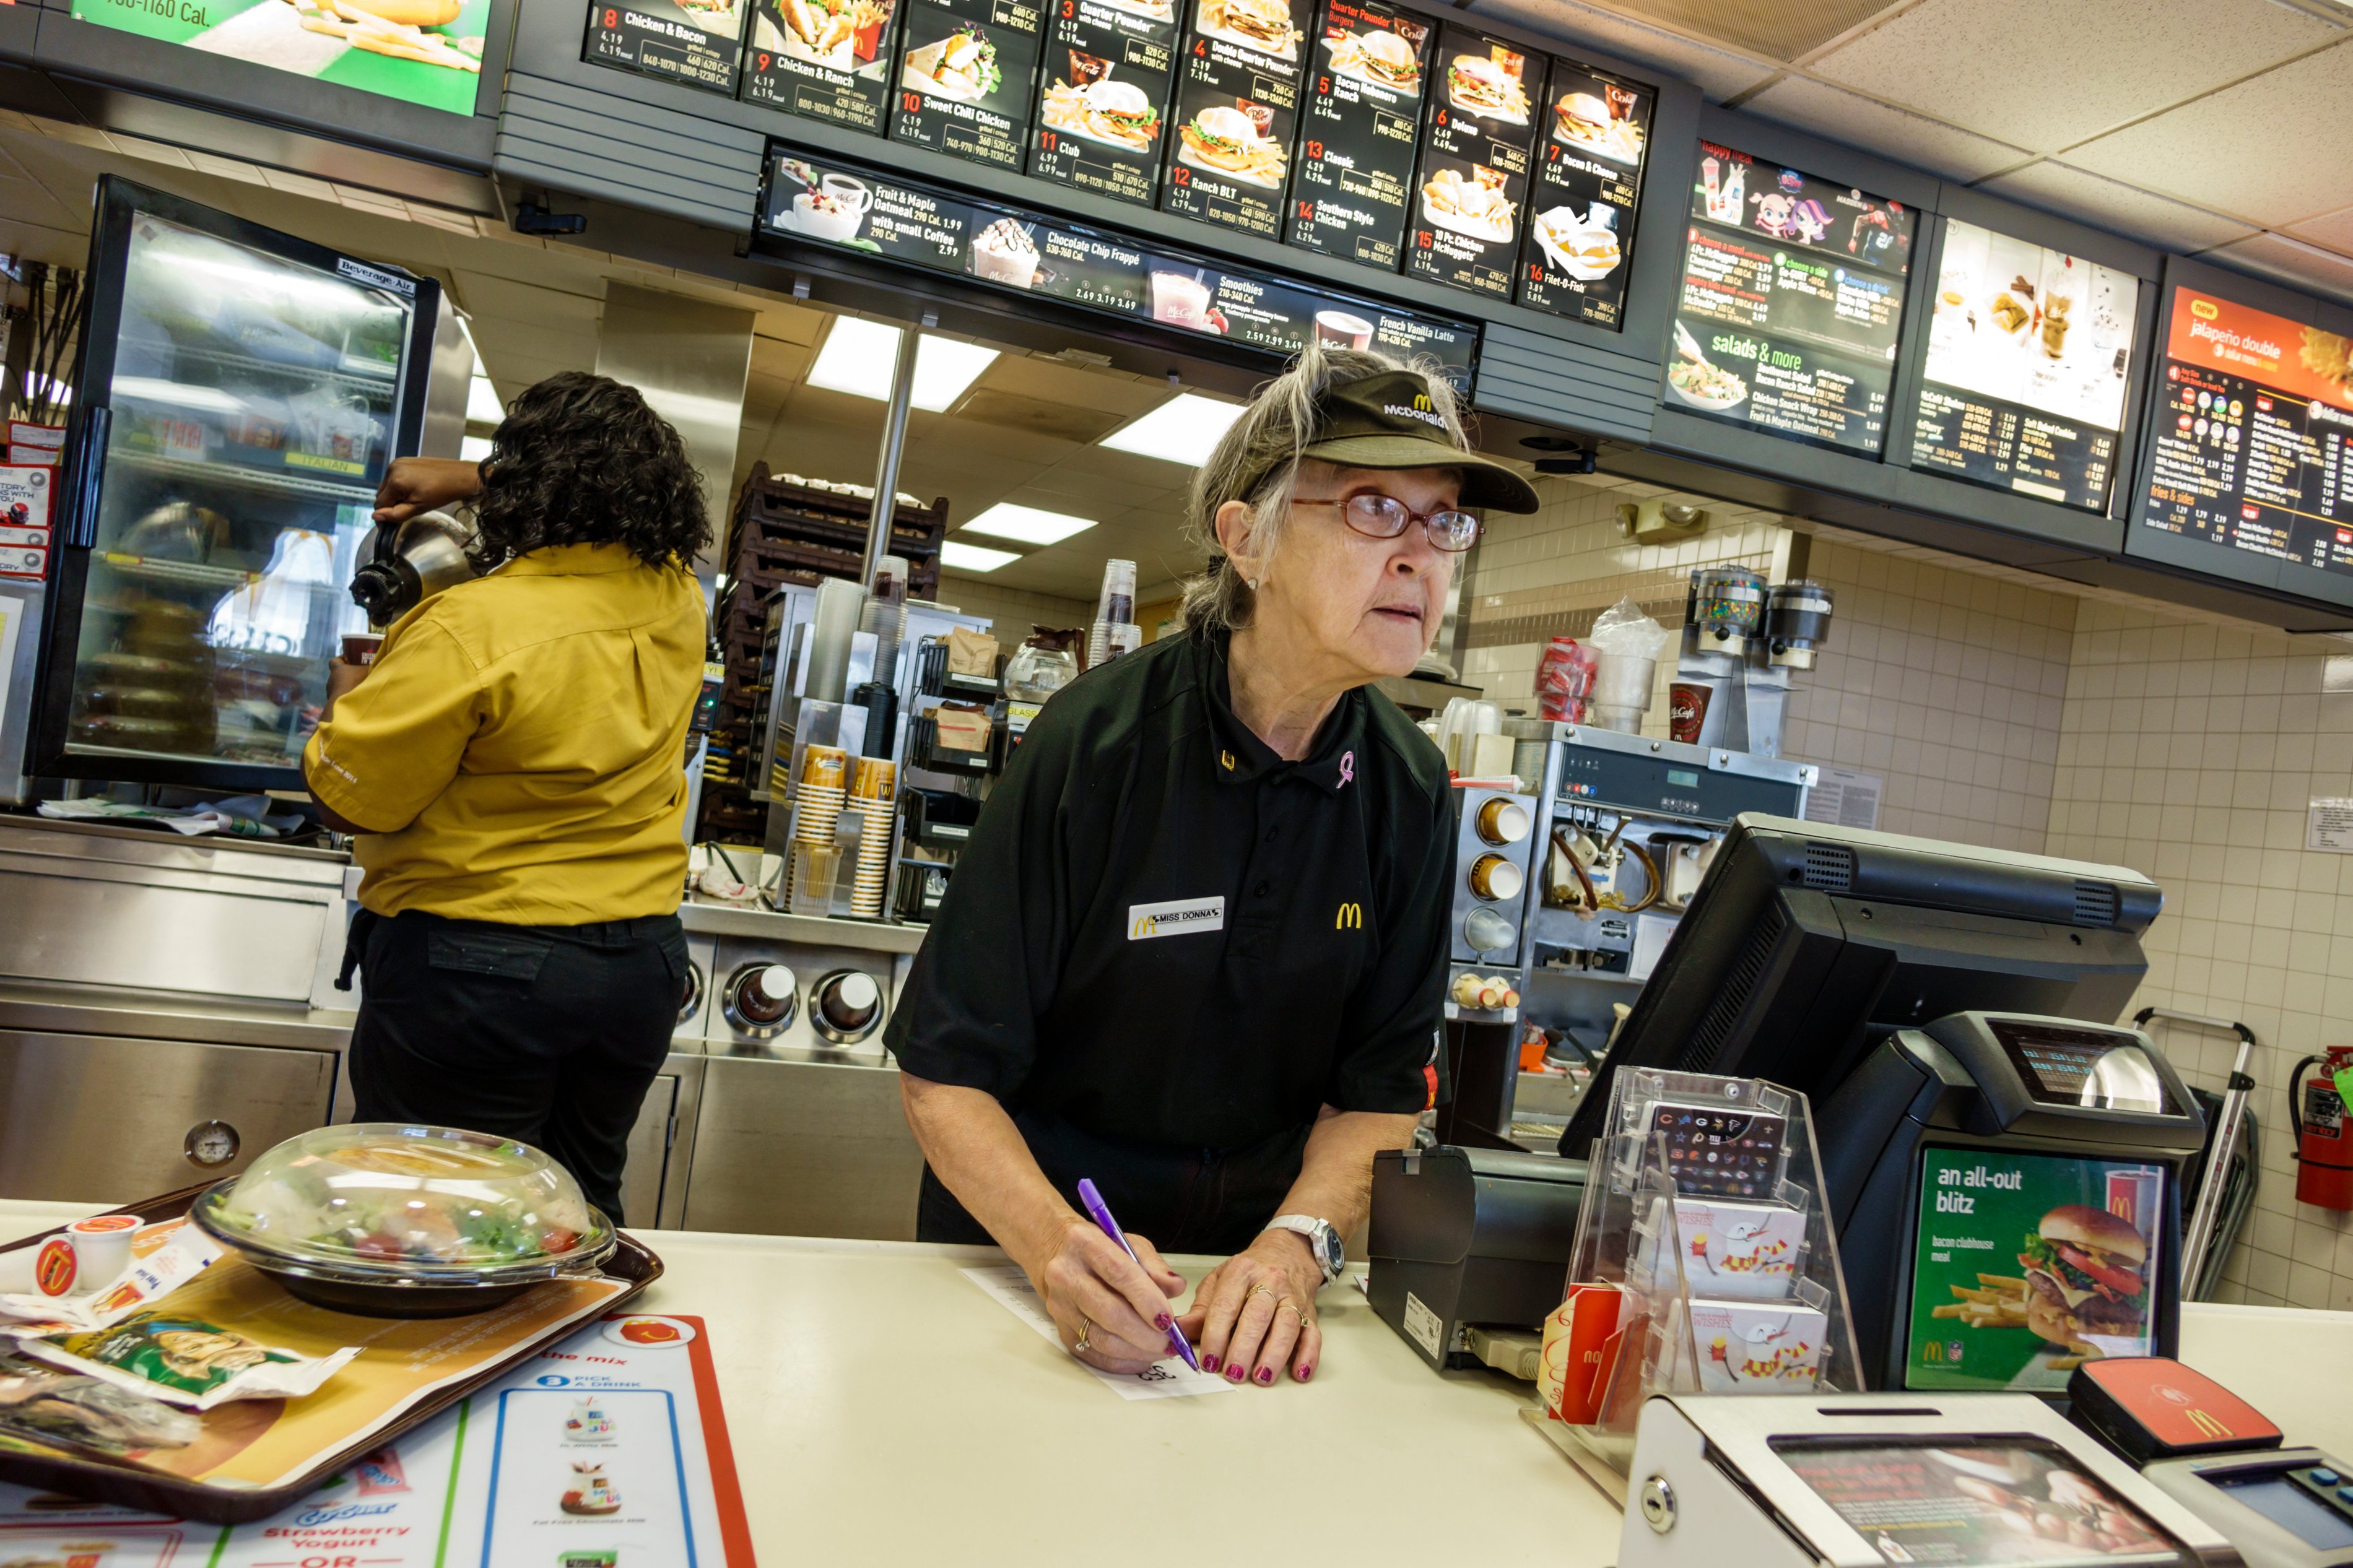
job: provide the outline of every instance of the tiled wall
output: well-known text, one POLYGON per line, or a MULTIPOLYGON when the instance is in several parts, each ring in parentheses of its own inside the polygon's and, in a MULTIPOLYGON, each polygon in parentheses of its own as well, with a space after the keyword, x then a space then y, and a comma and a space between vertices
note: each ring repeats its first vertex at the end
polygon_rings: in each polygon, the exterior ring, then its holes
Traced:
MULTIPOLYGON (((2251 1068, 2264 1153, 2250 1234, 2229 1263, 2223 1299, 2353 1310, 2353 1215, 2296 1205, 2284 1086, 2295 1060, 2330 1044, 2353 1043, 2353 857, 2304 849, 2309 799, 2353 795, 2353 693, 2321 689, 2329 641, 2192 619, 2155 607, 2085 601, 2074 632, 2049 837, 2051 853, 2137 868, 2164 888, 2168 907, 2145 939, 2150 971, 2129 1012, 2148 1005, 2246 1023, 2262 1043, 2251 1068)), ((2152 1032, 2193 1083, 2220 1089, 2236 1047, 2232 1036, 2158 1022, 2152 1032)))
POLYGON ((938 601, 967 614, 989 617, 1002 652, 1008 655, 1029 635, 1033 626, 1064 628, 1086 626, 1093 615, 1093 604, 1023 590, 974 577, 944 573, 936 596, 938 601))

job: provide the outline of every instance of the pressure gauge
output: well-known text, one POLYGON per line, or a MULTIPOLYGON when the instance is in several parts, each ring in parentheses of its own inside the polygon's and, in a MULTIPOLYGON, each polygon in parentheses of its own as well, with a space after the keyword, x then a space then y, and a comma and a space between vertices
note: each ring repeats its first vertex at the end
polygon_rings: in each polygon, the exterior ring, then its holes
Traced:
POLYGON ((241 1136, 233 1125, 218 1121, 208 1121, 190 1127, 184 1140, 184 1153, 192 1163, 209 1170, 223 1165, 237 1158, 241 1147, 241 1136))

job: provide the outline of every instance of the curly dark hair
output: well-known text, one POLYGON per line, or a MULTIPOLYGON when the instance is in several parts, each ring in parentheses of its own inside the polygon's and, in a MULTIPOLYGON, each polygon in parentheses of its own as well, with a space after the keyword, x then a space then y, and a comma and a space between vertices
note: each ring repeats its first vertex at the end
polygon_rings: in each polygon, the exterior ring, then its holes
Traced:
POLYGON ((610 378, 584 372, 564 372, 541 381, 517 396, 493 436, 491 454, 480 465, 482 489, 476 506, 480 539, 475 553, 483 566, 548 545, 618 542, 649 566, 691 565, 712 536, 702 480, 674 427, 654 412, 636 389, 610 378))

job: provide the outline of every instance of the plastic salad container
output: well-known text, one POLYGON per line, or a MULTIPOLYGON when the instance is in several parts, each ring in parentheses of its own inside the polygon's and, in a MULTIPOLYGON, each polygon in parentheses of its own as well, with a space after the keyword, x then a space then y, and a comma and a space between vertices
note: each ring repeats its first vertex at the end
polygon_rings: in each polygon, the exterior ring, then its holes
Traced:
POLYGON ((490 1310, 545 1279, 593 1273, 617 1241, 610 1222, 587 1204, 574 1176, 542 1151, 516 1142, 456 1129, 359 1122, 314 1130, 271 1148, 243 1173, 206 1190, 190 1211, 195 1224, 301 1300, 336 1310, 386 1317, 456 1316, 490 1310))

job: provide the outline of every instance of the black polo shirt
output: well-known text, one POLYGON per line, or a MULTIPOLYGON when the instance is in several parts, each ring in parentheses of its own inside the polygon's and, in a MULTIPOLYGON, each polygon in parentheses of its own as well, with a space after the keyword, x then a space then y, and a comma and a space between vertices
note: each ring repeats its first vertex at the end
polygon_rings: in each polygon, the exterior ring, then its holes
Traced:
POLYGON ((1307 1126, 1326 1102, 1343 1110, 1417 1113, 1431 1101, 1442 1010, 1454 805, 1441 753, 1385 696, 1362 689, 1342 697, 1304 761, 1286 763, 1239 721, 1229 707, 1225 637, 1179 635, 1088 672, 1046 704, 980 816, 885 1037, 903 1066, 921 1079, 987 1090, 1015 1110, 1042 1112, 1101 1137, 1224 1152, 1307 1126))

